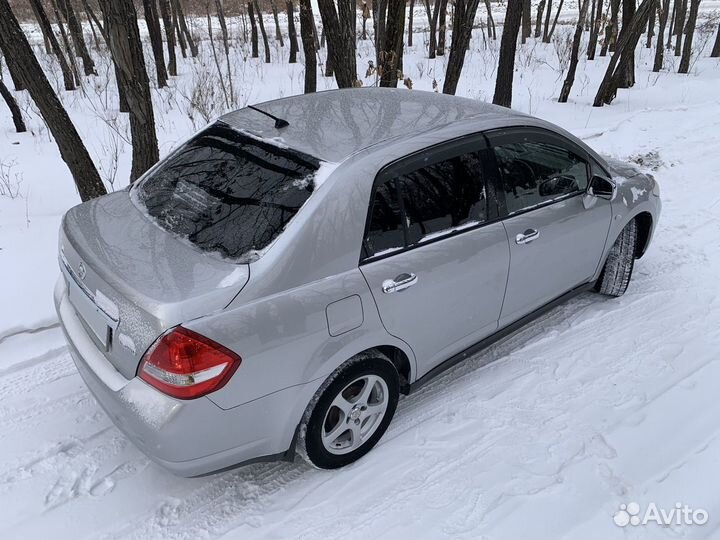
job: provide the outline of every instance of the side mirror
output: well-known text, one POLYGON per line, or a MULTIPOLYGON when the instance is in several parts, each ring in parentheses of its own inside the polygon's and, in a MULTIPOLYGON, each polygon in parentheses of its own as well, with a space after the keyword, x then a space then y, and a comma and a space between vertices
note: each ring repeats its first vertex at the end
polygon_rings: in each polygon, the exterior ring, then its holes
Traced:
POLYGON ((587 191, 589 194, 602 199, 610 200, 613 198, 615 191, 615 184, 609 180, 600 176, 594 176, 591 180, 587 191))

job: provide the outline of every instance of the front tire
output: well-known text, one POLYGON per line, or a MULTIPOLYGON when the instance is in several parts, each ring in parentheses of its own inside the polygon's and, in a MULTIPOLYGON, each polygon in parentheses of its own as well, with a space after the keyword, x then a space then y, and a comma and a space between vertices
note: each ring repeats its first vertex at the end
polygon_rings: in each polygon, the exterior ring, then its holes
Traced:
POLYGON ((623 229, 610 251, 600 276, 595 286, 595 290, 601 294, 618 297, 623 295, 628 287, 634 266, 637 240, 637 223, 634 218, 623 229))
POLYGON ((300 453, 314 466, 323 469, 336 469, 347 465, 359 459, 372 449, 385 432, 395 412, 399 398, 399 376, 396 368, 390 361, 378 356, 352 360, 335 372, 315 395, 317 400, 307 416, 306 424, 301 428, 300 453))

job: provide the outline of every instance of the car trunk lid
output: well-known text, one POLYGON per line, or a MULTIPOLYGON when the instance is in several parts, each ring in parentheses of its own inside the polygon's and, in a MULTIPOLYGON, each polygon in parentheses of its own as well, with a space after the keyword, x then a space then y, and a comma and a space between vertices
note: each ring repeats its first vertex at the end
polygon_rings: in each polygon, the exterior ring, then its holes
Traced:
POLYGON ((127 378, 133 377, 144 352, 167 329, 181 323, 222 309, 227 306, 246 284, 249 278, 248 264, 239 264, 202 252, 159 227, 134 205, 127 191, 121 191, 73 208, 65 215, 60 233, 60 265, 67 283, 69 299, 93 340, 109 361, 127 378))

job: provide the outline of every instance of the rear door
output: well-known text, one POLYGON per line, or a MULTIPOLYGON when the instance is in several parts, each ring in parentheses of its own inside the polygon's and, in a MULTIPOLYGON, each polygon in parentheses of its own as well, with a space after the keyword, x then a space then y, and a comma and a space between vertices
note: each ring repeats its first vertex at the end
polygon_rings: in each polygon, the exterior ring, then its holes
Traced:
POLYGON ((497 219, 497 207, 494 195, 489 198, 483 166, 487 146, 484 137, 474 137, 424 151, 395 163, 382 171, 376 180, 370 208, 360 268, 370 287, 382 320, 388 332, 408 343, 416 354, 419 376, 497 329, 509 267, 509 249, 504 227, 497 219))
POLYGON ((505 326, 591 279, 599 265, 611 221, 610 201, 590 196, 586 192, 591 172, 590 158, 582 149, 563 137, 542 129, 532 128, 513 128, 487 133, 497 163, 496 186, 511 252, 511 262, 507 289, 499 326, 505 326))

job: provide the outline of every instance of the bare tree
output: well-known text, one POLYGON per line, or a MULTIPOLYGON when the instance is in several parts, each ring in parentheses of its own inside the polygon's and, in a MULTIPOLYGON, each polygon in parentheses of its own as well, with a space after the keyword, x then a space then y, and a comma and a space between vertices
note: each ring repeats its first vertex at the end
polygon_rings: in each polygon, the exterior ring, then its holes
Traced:
POLYGON ((554 33, 564 2, 564 0, 560 0, 557 9, 552 25, 549 31, 545 37, 543 41, 550 42, 554 33))
POLYGON ((600 54, 601 57, 606 56, 608 51, 613 52, 615 49, 615 43, 617 39, 619 24, 619 20, 620 0, 610 0, 610 17, 606 25, 605 32, 605 37, 600 54))
MULTIPOLYGON (((627 55, 625 61, 621 64, 624 68, 624 72, 619 72, 619 88, 629 88, 635 85, 635 54, 627 55)), ((634 18, 636 7, 635 0, 623 0, 622 5, 622 27, 619 34, 618 39, 622 38, 622 34, 630 29, 634 18)), ((655 4, 653 0, 652 8, 648 12, 648 18, 650 12, 655 8, 655 4)))
POLYGON ((711 53, 711 57, 720 57, 720 23, 718 26, 718 32, 717 32, 715 41, 714 46, 711 53))
POLYGON ((440 8, 438 21, 437 40, 437 45, 436 56, 443 56, 445 51, 446 45, 447 10, 448 4, 448 0, 438 0, 440 3, 440 8))
POLYGON ((75 47, 76 54, 82 61, 85 76, 96 75, 95 66, 84 39, 83 30, 75 11, 72 0, 58 0, 58 4, 63 15, 66 21, 75 47))
POLYGON ((692 52, 692 47, 695 28, 696 26, 700 0, 690 0, 690 9, 687 23, 685 40, 680 63, 678 73, 685 74, 689 72, 690 63, 692 52))
POLYGON ((53 52, 57 59, 60 65, 64 83, 64 87, 66 91, 71 91, 76 89, 74 76, 70 66, 54 33, 50 22, 40 0, 29 0, 31 6, 39 24, 43 30, 43 33, 49 38, 53 52))
POLYGON ((157 84, 159 88, 166 87, 168 76, 164 58, 162 36, 157 7, 156 0, 143 0, 144 15, 150 39, 155 64, 157 80, 157 84))
POLYGON ((284 42, 282 33, 280 28, 278 12, 277 6, 275 0, 271 0, 271 8, 273 16, 275 27, 275 39, 279 42, 281 47, 284 47, 284 42))
POLYGON ((297 63, 297 53, 299 49, 298 45, 296 28, 294 18, 294 10, 292 0, 286 0, 286 5, 288 21, 288 38, 290 42, 289 63, 297 63))
MULTIPOLYGON (((479 4, 479 0, 456 0, 453 19, 453 30, 449 57, 445 80, 443 86, 443 93, 448 94, 455 94, 464 62, 465 54, 469 46, 472 33, 473 24, 479 4)), ((504 37, 505 31, 508 31, 508 22, 506 18, 506 25, 503 34, 503 41, 501 45, 501 59, 502 57, 502 48, 505 43, 504 37)), ((510 2, 522 2, 522 0, 510 0, 510 2)), ((517 38, 517 28, 515 35, 517 38)))
MULTIPOLYGON (((444 0, 435 0, 432 11, 430 5, 430 0, 424 0, 424 4, 428 20, 429 28, 429 34, 428 57, 432 59, 436 57, 437 49, 437 35, 438 25, 441 9, 443 8, 444 0)), ((446 8, 446 2, 445 4, 445 10, 446 8)))
POLYGON ((182 56, 183 58, 187 58, 187 44, 184 33, 181 28, 180 25, 178 14, 176 7, 175 0, 171 0, 171 10, 173 30, 177 38, 178 43, 180 47, 182 56))
POLYGON ((215 0, 215 5, 222 36, 225 55, 228 56, 230 51, 229 44, 229 37, 225 14, 224 4, 224 0, 215 0))
POLYGON ((596 5, 597 11, 593 12, 592 17, 592 21, 587 53, 588 60, 594 60, 597 47, 597 43, 599 35, 602 19, 603 0, 597 0, 596 5))
POLYGON ((175 31, 172 19, 172 10, 170 0, 159 0, 159 7, 166 36, 168 55, 168 60, 167 71, 170 76, 177 76, 177 61, 175 47, 175 31))
POLYGON ((387 8, 387 12, 383 37, 383 43, 380 55, 381 62, 379 67, 381 75, 380 86, 387 87, 396 87, 402 66, 403 44, 405 16, 405 0, 389 0, 387 8))
POLYGON ((546 4, 546 0, 542 0, 538 3, 537 10, 534 38, 540 38, 542 34, 542 25, 543 15, 546 4))
POLYGON ((687 12, 688 4, 688 0, 683 0, 678 3, 678 8, 676 13, 675 30, 676 37, 674 55, 677 56, 681 56, 682 48, 682 41, 685 25, 685 19, 687 12))
POLYGON ((328 59, 332 64, 338 88, 352 88, 357 78, 357 71, 354 35, 350 41, 347 30, 349 25, 346 17, 349 11, 352 11, 354 20, 354 7, 348 11, 347 5, 355 6, 353 0, 338 0, 340 10, 336 10, 333 0, 318 0, 318 5, 328 44, 328 59), (343 20, 339 20, 342 14, 343 20))
POLYGON ((270 49, 267 35, 262 14, 257 0, 253 0, 253 2, 261 35, 263 40, 264 51, 265 59, 265 63, 271 63, 270 49))
MULTIPOLYGON (((182 3, 182 0, 172 0, 172 4, 180 32, 184 37, 185 43, 186 41, 192 57, 197 57, 198 53, 198 49, 193 37, 190 32, 187 23, 182 3)), ((181 48, 182 46, 182 40, 181 42, 181 48)))
POLYGON ((610 104, 615 97, 626 76, 627 65, 630 57, 634 57, 634 52, 647 21, 650 11, 654 6, 655 0, 643 0, 631 20, 625 22, 626 28, 619 37, 617 45, 592 105, 599 108, 605 104, 610 104))
POLYGON ((132 0, 101 0, 112 57, 120 78, 119 85, 123 88, 129 106, 133 153, 131 176, 132 183, 159 160, 158 144, 155 131, 155 123, 149 81, 144 60, 140 35, 137 23, 137 14, 132 0))
POLYGON ((522 43, 525 43, 526 39, 530 37, 532 32, 531 27, 531 4, 530 0, 523 0, 522 13, 522 31, 521 35, 522 43))
MULTIPOLYGON (((656 1, 656 6, 651 10, 648 22, 646 45, 648 49, 652 48, 652 37, 654 37, 655 27, 655 18, 656 12, 659 7, 659 3, 660 2, 656 1)), ((662 36, 660 39, 662 40, 662 36)))
POLYGON ((515 55, 517 44, 517 40, 522 14, 522 0, 508 0, 504 28, 502 35, 499 59, 493 103, 500 106, 511 107, 515 55))
POLYGON ((317 79, 317 68, 315 38, 314 34, 315 32, 314 17, 312 11, 311 0, 299 0, 299 13, 301 32, 301 39, 305 60, 304 93, 312 93, 316 91, 317 79))
POLYGON ((550 43, 550 38, 549 34, 550 24, 552 9, 552 0, 547 0, 547 7, 545 17, 545 22, 542 41, 545 43, 550 43))
POLYGON ((77 65, 71 44, 67 33, 64 24, 57 0, 51 0, 51 6, 52 6, 55 18, 65 50, 67 54, 67 59, 71 69, 76 85, 80 85, 81 82, 77 65))
POLYGON ((563 84, 558 101, 562 103, 566 103, 568 99, 574 81, 579 59, 579 51, 583 30, 584 21, 587 15, 587 12, 589 0, 583 0, 580 8, 579 17, 577 22, 571 50, 571 55, 568 72, 563 84))
POLYGON ((485 5, 487 13, 488 36, 491 34, 492 39, 495 40, 497 39, 495 22, 492 13, 492 8, 490 0, 485 0, 485 5))
POLYGON ((254 6, 253 2, 248 2, 247 6, 248 16, 250 20, 251 30, 251 58, 259 58, 258 35, 257 25, 256 23, 254 11, 254 6))
POLYGON ((21 111, 11 91, 6 86, 2 78, 0 78, 0 94, 11 112, 12 119, 17 133, 23 133, 27 131, 27 128, 24 122, 21 111))
POLYGON ((664 57, 664 34, 668 20, 670 0, 663 0, 659 15, 659 23, 658 38, 656 44, 656 48, 653 68, 653 72, 659 72, 662 68, 664 57))
POLYGON ((106 190, 94 165, 81 139, 68 115, 47 79, 10 7, 8 0, 0 0, 0 48, 7 59, 10 55, 19 60, 13 64, 19 69, 19 76, 24 82, 31 97, 38 107, 50 131, 56 140, 61 156, 68 166, 83 201, 106 194, 106 190))
MULTIPOLYGON (((408 23, 407 34, 408 36, 407 41, 408 47, 413 47, 413 26, 414 12, 415 0, 409 0, 408 17, 408 23)), ((364 3, 365 7, 368 4, 364 3)), ((364 23, 363 25, 363 32, 364 30, 364 23)))

